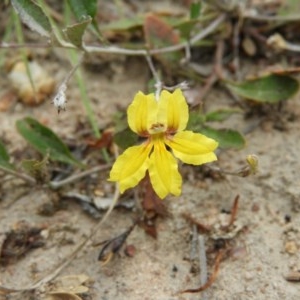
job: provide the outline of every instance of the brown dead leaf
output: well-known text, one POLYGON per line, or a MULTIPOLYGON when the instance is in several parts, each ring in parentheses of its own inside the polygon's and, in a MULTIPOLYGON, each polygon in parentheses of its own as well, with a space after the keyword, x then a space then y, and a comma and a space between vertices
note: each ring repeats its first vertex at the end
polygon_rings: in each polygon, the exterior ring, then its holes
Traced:
POLYGON ((46 294, 45 300, 81 300, 83 299, 75 294, 64 292, 55 292, 47 295, 46 294))
MULTIPOLYGON (((172 26, 167 23, 161 18, 156 15, 152 14, 148 14, 145 19, 143 28, 144 32, 145 39, 147 44, 150 49, 161 48, 178 44, 180 41, 180 37, 179 32, 175 30, 172 26)), ((154 56, 167 66, 166 63, 171 62, 178 62, 182 57, 182 53, 178 52, 171 52, 173 53, 162 54, 158 54, 154 56)))
POLYGON ((4 112, 9 110, 16 101, 17 100, 17 96, 15 92, 11 91, 8 91, 4 92, 0 97, 0 112, 4 112))
POLYGON ((144 30, 145 38, 147 43, 150 48, 157 48, 169 45, 174 45, 179 43, 180 42, 180 38, 178 32, 177 32, 167 23, 159 17, 155 15, 151 14, 150 14, 146 16, 144 23, 144 30))
POLYGON ((92 280, 85 274, 79 274, 77 275, 73 275, 63 276, 58 278, 50 283, 47 290, 46 300, 81 300, 82 298, 76 294, 83 294, 89 292, 89 287, 83 285, 92 280))
POLYGON ((113 131, 110 129, 108 129, 103 132, 100 139, 96 139, 96 140, 91 138, 86 140, 86 142, 90 147, 95 149, 108 148, 112 145, 113 139, 113 131))
POLYGON ((20 221, 15 224, 13 229, 7 232, 4 240, 1 246, 0 253, 0 265, 5 266, 15 261, 24 256, 32 249, 44 246, 44 240, 40 233, 44 229, 44 226, 32 226, 24 221, 20 221))

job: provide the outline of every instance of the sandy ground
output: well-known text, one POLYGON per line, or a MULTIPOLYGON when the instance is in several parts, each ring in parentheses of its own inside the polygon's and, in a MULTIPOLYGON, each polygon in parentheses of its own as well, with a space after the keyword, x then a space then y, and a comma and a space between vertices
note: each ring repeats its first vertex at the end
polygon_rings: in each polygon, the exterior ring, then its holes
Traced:
MULTIPOLYGON (((185 181, 182 194, 178 199, 170 197, 164 201, 172 215, 168 218, 159 220, 157 225, 158 231, 157 240, 147 236, 141 228, 137 227, 126 241, 137 249, 133 258, 124 255, 116 256, 108 265, 101 267, 97 260, 100 248, 92 246, 91 241, 60 275, 86 274, 91 279, 87 299, 201 299, 204 294, 176 294, 180 290, 200 286, 197 254, 195 261, 190 262, 191 242, 191 227, 182 216, 183 212, 190 214, 201 223, 213 225, 218 224, 220 217, 229 216, 221 211, 230 211, 235 195, 240 194, 240 203, 233 236, 229 243, 231 248, 221 262, 219 274, 211 287, 204 292, 205 299, 299 299, 300 287, 298 283, 287 282, 284 277, 291 271, 300 269, 299 260, 299 180, 296 173, 299 168, 298 147, 300 135, 299 122, 300 109, 298 96, 288 102, 282 113, 282 119, 286 119, 292 113, 295 117, 293 122, 286 122, 286 131, 279 131, 273 128, 276 121, 265 121, 247 136, 247 146, 242 151, 224 151, 219 154, 219 166, 230 171, 240 168, 247 154, 256 154, 259 158, 259 171, 257 175, 247 178, 228 176, 223 180, 207 179, 200 181, 193 171, 185 181), (291 221, 287 223, 286 218, 290 215, 291 221), (196 272, 191 266, 196 264, 196 272)), ((83 212, 79 205, 73 202, 69 203, 67 209, 61 210, 50 217, 44 217, 37 214, 39 207, 44 203, 51 201, 51 193, 46 189, 33 189, 23 188, 27 193, 21 197, 15 197, 21 189, 16 182, 2 184, 0 210, 1 239, 18 222, 22 220, 32 225, 46 225, 45 245, 28 253, 24 258, 6 267, 1 267, 0 285, 16 288, 23 287, 38 279, 58 264, 86 237, 97 222, 83 212)), ((8 149, 21 151, 25 144, 15 131, 14 122, 22 116, 31 115, 39 119, 46 120, 52 129, 64 136, 68 133, 73 134, 73 122, 83 115, 79 101, 78 90, 69 90, 71 100, 66 111, 58 115, 50 103, 31 109, 18 103, 10 112, 1 113, 1 135, 9 138, 8 149)), ((118 90, 108 85, 107 79, 98 74, 88 73, 91 95, 96 92, 95 82, 104 88, 98 90, 93 104, 99 117, 107 107, 110 113, 115 109, 112 102, 126 105, 138 89, 144 86, 143 78, 136 75, 143 72, 143 67, 137 65, 136 70, 117 82, 118 90)), ((92 241, 100 241, 119 235, 131 225, 134 214, 131 210, 116 209, 94 237, 92 241)), ((227 121, 227 126, 237 127, 243 130, 255 123, 256 119, 245 121, 240 115, 227 121)), ((208 270, 212 273, 215 253, 211 253, 213 245, 210 233, 204 235, 208 256, 208 270)), ((220 92, 210 94, 209 101, 220 106, 220 92)), ((33 299, 24 295, 14 295, 12 299, 33 299)), ((40 292, 33 297, 45 297, 40 292)), ((102 174, 99 178, 105 179, 106 174, 102 174)), ((190 171, 183 166, 186 174, 190 171)), ((70 189, 76 189, 76 185, 70 189)))
MULTIPOLYGON (((137 209, 115 209, 86 246, 58 276, 85 274, 89 279, 87 292, 80 298, 85 299, 108 300, 128 299, 132 300, 235 299, 282 299, 295 300, 300 298, 300 284, 287 281, 285 277, 292 271, 300 270, 300 183, 298 174, 300 167, 299 155, 300 125, 300 95, 288 101, 276 119, 271 115, 247 134, 247 146, 239 151, 223 151, 218 154, 218 166, 231 172, 242 167, 247 154, 256 154, 259 159, 259 171, 256 175, 246 178, 230 176, 220 180, 210 178, 200 179, 198 172, 186 166, 181 166, 185 176, 182 195, 176 198, 170 197, 164 200, 171 216, 157 221, 158 237, 155 241, 137 226, 127 240, 127 244, 133 245, 136 251, 132 258, 122 252, 103 268, 97 260, 100 249, 92 244, 119 235, 131 225, 137 209), (230 238, 225 242, 226 248, 216 280, 204 293, 190 294, 178 294, 182 289, 200 287, 198 248, 193 250, 192 227, 182 215, 189 214, 201 223, 216 228, 224 218, 228 220, 230 210, 236 195, 240 196, 239 207, 235 223, 230 229, 230 238), (278 122, 284 122, 285 130, 275 129, 278 122)), ((81 207, 74 201, 64 201, 67 207, 58 211, 50 217, 42 216, 37 213, 42 204, 50 203, 57 195, 45 188, 31 188, 22 186, 20 181, 0 181, 0 245, 4 241, 6 233, 12 229, 17 222, 24 221, 33 226, 41 225, 47 228, 43 231, 44 245, 27 253, 23 258, 0 269, 0 286, 19 288, 28 286, 62 263, 81 241, 86 238, 99 221, 84 213, 81 207)), ((144 90, 148 72, 146 64, 131 58, 124 64, 118 63, 118 68, 111 71, 109 78, 101 68, 94 71, 85 69, 85 77, 93 108, 98 118, 100 127, 106 124, 119 105, 126 107, 138 90, 144 90)), ((67 110, 58 115, 49 100, 37 107, 30 107, 17 103, 8 111, 0 113, 0 137, 5 139, 10 153, 22 153, 26 143, 15 130, 15 121, 25 116, 32 116, 44 122, 63 138, 74 138, 78 121, 86 118, 74 79, 67 92, 69 100, 67 110)), ((203 234, 207 255, 207 266, 209 274, 213 272, 217 250, 213 237, 227 238, 224 232, 216 233, 213 228, 210 233, 203 234)), ((47 298, 47 292, 51 289, 48 283, 34 292, 1 296, 0 299, 76 299, 72 298, 47 298)), ((57 82, 61 82, 70 66, 56 56, 52 58, 47 70, 54 74, 57 82)), ((228 119, 223 125, 245 131, 259 120, 259 115, 245 121, 242 114, 228 119)), ((233 103, 223 91, 213 91, 206 101, 213 106, 227 106, 233 103)), ((93 176, 94 188, 111 190, 106 196, 112 199, 113 185, 106 186, 107 171, 93 176)), ((5 91, 7 84, 6 75, 1 73, 1 91, 5 91)), ((79 183, 66 188, 73 191, 79 188, 84 191, 84 183, 79 183)))

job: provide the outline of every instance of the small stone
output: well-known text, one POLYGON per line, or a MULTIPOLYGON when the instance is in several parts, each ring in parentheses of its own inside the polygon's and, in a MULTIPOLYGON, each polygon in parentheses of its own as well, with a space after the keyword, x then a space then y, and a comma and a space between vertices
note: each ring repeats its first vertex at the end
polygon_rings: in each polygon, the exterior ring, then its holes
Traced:
POLYGON ((285 251, 290 254, 295 254, 298 250, 298 249, 297 245, 295 241, 287 241, 285 244, 285 251))

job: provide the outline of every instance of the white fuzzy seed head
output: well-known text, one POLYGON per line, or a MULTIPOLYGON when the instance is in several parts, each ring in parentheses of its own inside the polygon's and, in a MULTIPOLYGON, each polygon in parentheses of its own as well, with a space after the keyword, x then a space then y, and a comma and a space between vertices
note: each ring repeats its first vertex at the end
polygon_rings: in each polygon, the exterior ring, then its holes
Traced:
POLYGON ((65 84, 62 84, 58 90, 58 91, 54 98, 52 102, 57 109, 58 111, 59 114, 61 110, 66 110, 66 104, 67 102, 65 92, 67 88, 65 84))

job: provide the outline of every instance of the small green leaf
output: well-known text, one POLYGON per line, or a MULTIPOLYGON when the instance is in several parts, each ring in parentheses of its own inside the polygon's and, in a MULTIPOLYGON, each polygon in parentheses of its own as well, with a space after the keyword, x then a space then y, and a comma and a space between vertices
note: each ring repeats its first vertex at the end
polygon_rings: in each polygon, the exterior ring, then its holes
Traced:
POLYGON ((92 19, 90 16, 88 16, 85 21, 69 26, 65 29, 64 28, 64 32, 67 37, 72 44, 79 48, 83 47, 82 46, 82 39, 86 29, 89 24, 91 23, 92 19))
POLYGON ((68 2, 75 16, 78 21, 82 21, 86 19, 88 16, 92 17, 92 24, 97 33, 100 34, 100 32, 96 21, 95 18, 97 11, 97 0, 68 0, 68 2))
POLYGON ((9 161, 9 156, 4 145, 0 139, 0 166, 6 169, 10 169, 13 170, 14 168, 14 167, 9 161))
POLYGON ((127 127, 127 128, 121 131, 117 132, 114 136, 114 141, 120 148, 125 149, 131 146, 135 145, 138 139, 138 136, 127 127))
POLYGON ((16 126, 19 132, 28 143, 32 145, 35 149, 44 155, 49 155, 49 158, 53 160, 75 165, 80 167, 84 167, 84 165, 75 159, 68 148, 53 131, 38 122, 34 119, 28 117, 23 119, 16 122, 16 126))
POLYGON ((277 103, 280 101, 289 99, 292 96, 297 92, 299 88, 299 84, 297 80, 292 77, 285 75, 272 74, 270 75, 251 80, 248 80, 241 83, 234 83, 224 82, 230 90, 240 96, 253 100, 264 103, 277 103))
POLYGON ((104 31, 128 31, 140 28, 142 28, 144 20, 145 19, 141 16, 132 16, 132 18, 122 18, 106 24, 104 24, 101 26, 101 30, 104 31))
POLYGON ((11 2, 14 8, 19 15, 22 21, 31 29, 37 32, 43 36, 50 37, 50 33, 52 29, 48 18, 43 11, 40 6, 37 5, 37 4, 30 0, 11 0, 11 2))
POLYGON ((285 0, 285 1, 281 3, 281 5, 277 11, 277 15, 280 16, 287 16, 292 15, 299 11, 300 7, 300 5, 299 0, 285 0))
POLYGON ((219 147, 225 149, 232 148, 236 149, 240 149, 244 147, 246 142, 243 136, 237 131, 230 129, 216 129, 209 127, 206 126, 201 129, 201 133, 209 137, 214 139, 219 143, 219 147))
POLYGON ((230 117, 233 114, 243 112, 239 109, 229 109, 223 108, 225 109, 220 109, 210 112, 205 115, 205 120, 209 122, 220 122, 224 121, 230 117))
POLYGON ((22 162, 22 166, 25 171, 31 176, 35 178, 36 180, 41 182, 45 182, 48 176, 47 169, 48 157, 47 155, 41 160, 42 161, 33 159, 23 160, 22 162))
POLYGON ((201 130, 206 119, 205 120, 205 115, 199 112, 193 111, 191 111, 189 115, 189 121, 188 119, 187 129, 190 130, 194 131, 196 132, 201 130))
POLYGON ((190 7, 190 19, 197 19, 200 15, 201 9, 201 5, 200 1, 196 1, 198 2, 193 2, 190 7))
POLYGON ((88 16, 90 16, 93 18, 94 18, 97 12, 97 0, 68 0, 68 2, 76 18, 80 21, 84 18, 88 16))

